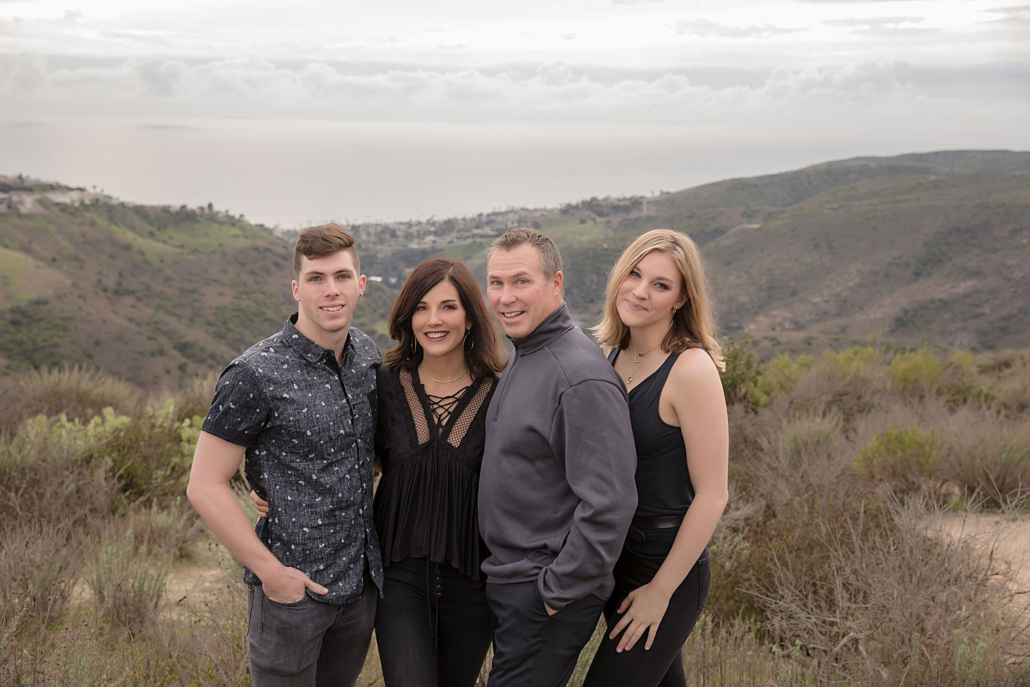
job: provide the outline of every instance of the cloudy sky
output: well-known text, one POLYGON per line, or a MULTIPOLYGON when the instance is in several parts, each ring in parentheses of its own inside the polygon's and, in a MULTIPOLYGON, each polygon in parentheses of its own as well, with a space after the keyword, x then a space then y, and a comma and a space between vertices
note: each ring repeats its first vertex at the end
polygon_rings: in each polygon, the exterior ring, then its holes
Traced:
POLYGON ((214 202, 258 220, 288 224, 333 218, 354 220, 472 213, 503 206, 553 204, 593 195, 651 193, 734 176, 774 172, 841 157, 958 148, 1030 149, 1030 7, 1028 0, 719 0, 587 0, 309 2, 0 0, 0 173, 20 172, 91 185, 145 202, 214 202))

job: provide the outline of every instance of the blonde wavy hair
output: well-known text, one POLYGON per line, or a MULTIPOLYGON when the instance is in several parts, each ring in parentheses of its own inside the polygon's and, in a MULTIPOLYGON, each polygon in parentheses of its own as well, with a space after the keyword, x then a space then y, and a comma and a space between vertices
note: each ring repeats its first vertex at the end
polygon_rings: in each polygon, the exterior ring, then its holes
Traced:
POLYGON ((630 330, 622 321, 617 310, 617 293, 630 272, 648 253, 658 250, 670 256, 682 275, 681 287, 688 300, 674 314, 671 327, 661 345, 664 351, 671 353, 687 348, 701 346, 707 349, 720 372, 725 370, 721 347, 716 338, 708 288, 698 247, 687 235, 667 229, 654 229, 640 236, 622 253, 610 273, 606 289, 603 319, 592 330, 603 345, 624 350, 629 346, 630 330))

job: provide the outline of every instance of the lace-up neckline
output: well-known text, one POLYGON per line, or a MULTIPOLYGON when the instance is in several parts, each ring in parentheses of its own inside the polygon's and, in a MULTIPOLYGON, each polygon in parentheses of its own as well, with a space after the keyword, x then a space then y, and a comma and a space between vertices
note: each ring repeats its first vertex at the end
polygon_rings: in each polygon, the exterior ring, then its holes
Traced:
POLYGON ((442 428, 447 422, 464 395, 472 385, 467 385, 453 394, 444 396, 439 396, 426 393, 425 395, 428 402, 438 428, 442 428))

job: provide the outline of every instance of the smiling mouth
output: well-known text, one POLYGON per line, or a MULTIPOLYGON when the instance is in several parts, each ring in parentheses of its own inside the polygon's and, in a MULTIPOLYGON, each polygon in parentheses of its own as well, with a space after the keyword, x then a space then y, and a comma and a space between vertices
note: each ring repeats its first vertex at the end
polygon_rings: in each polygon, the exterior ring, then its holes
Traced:
POLYGON ((517 311, 515 312, 505 313, 501 313, 505 319, 512 319, 524 313, 524 311, 517 311))
POLYGON ((433 332, 431 333, 424 333, 425 337, 433 341, 437 341, 442 339, 446 337, 450 332, 433 332))
POLYGON ((630 308, 635 310, 642 311, 646 310, 645 307, 633 301, 627 300, 626 302, 630 308))
POLYGON ((341 305, 334 305, 332 306, 322 306, 320 309, 326 312, 337 312, 344 307, 341 305))

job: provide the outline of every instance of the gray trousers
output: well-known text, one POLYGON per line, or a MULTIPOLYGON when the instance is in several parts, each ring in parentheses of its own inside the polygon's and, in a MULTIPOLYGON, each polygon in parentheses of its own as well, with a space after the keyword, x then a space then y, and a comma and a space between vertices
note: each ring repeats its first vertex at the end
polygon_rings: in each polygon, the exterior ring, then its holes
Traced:
POLYGON ((307 595, 299 602, 288 604, 275 602, 266 597, 260 585, 251 585, 248 597, 248 639, 253 687, 353 687, 363 667, 370 643, 377 606, 377 590, 375 584, 366 576, 363 594, 356 602, 343 606, 319 602, 307 595))

